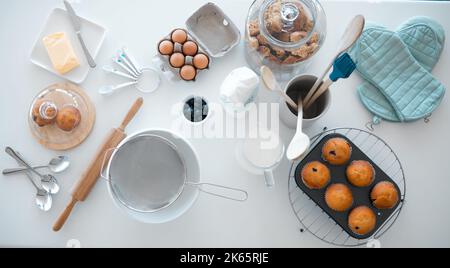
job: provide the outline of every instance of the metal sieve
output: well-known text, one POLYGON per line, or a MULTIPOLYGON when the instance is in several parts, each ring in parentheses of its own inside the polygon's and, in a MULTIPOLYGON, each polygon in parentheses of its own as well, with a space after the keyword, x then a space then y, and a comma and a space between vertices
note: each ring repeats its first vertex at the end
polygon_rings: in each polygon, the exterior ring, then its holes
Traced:
POLYGON ((246 201, 248 197, 247 192, 242 190, 214 184, 190 182, 187 176, 188 172, 184 159, 177 149, 177 146, 166 138, 156 135, 146 134, 142 134, 132 138, 115 150, 110 160, 105 176, 102 170, 102 177, 109 181, 113 193, 119 202, 129 209, 142 213, 150 213, 162 210, 170 206, 177 201, 182 194, 186 186, 194 187, 198 187, 201 192, 235 201, 246 201), (211 189, 218 189, 233 192, 235 195, 229 195, 223 194, 213 191, 203 189, 204 185, 211 189), (240 198, 232 197, 239 193, 240 198))

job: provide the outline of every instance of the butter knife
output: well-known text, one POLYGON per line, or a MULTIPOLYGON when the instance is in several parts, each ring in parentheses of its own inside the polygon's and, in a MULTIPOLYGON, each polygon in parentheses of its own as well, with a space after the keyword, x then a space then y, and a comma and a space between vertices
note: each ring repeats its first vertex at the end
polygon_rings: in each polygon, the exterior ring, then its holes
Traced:
POLYGON ((87 48, 81 33, 82 24, 81 26, 81 20, 76 14, 70 3, 66 0, 64 0, 64 4, 69 15, 74 29, 80 42, 85 55, 89 65, 91 68, 95 68, 96 64, 93 58, 87 48))

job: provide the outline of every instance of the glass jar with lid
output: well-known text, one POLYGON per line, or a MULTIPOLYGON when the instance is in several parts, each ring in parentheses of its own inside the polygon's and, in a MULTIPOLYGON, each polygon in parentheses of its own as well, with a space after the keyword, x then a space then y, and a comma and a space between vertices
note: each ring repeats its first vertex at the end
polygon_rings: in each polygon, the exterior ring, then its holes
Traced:
POLYGON ((245 44, 247 61, 253 70, 259 73, 261 66, 266 65, 275 73, 278 79, 287 80, 299 73, 306 71, 313 57, 319 50, 325 41, 326 35, 326 17, 323 8, 317 0, 255 0, 250 9, 246 24, 245 44))

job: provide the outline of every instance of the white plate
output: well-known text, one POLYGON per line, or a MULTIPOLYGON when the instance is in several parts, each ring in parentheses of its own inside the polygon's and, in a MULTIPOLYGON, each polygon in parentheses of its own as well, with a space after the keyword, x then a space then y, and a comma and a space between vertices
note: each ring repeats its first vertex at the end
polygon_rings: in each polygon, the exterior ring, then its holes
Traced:
MULTIPOLYGON (((63 78, 78 84, 82 83, 86 78, 91 68, 88 63, 70 20, 69 14, 64 10, 56 7, 52 12, 47 20, 45 25, 34 46, 31 55, 31 62, 63 78), (46 36, 57 32, 65 32, 71 43, 78 58, 80 63, 79 67, 64 75, 62 75, 55 71, 52 64, 42 40, 46 36)), ((95 59, 105 38, 106 33, 106 29, 92 22, 80 17, 82 25, 81 33, 89 51, 95 59)))
MULTIPOLYGON (((108 191, 114 203, 122 212, 136 220, 144 223, 157 224, 167 223, 176 219, 188 211, 194 204, 199 194, 198 187, 185 186, 185 187, 180 197, 170 206, 157 212, 149 213, 142 213, 130 210, 119 201, 113 193, 110 183, 107 183, 108 191)), ((118 148, 134 137, 143 134, 157 135, 167 139, 171 142, 174 143, 178 151, 185 161, 187 172, 188 181, 196 183, 200 182, 201 177, 198 156, 190 143, 181 137, 167 130, 156 129, 139 132, 129 136, 118 146, 118 148)), ((110 158, 113 159, 117 149, 110 158)), ((106 168, 109 169, 110 162, 106 168)))

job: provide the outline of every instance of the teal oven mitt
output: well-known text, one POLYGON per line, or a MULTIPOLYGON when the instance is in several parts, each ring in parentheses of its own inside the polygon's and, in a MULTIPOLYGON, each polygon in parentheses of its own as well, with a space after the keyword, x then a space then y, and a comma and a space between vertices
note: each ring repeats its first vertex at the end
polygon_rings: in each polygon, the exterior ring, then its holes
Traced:
POLYGON ((445 34, 442 26, 427 17, 416 17, 403 24, 396 32, 392 32, 381 26, 368 24, 360 40, 352 49, 350 53, 357 62, 359 71, 368 81, 358 87, 358 93, 363 103, 371 112, 375 114, 374 123, 379 123, 380 119, 398 122, 408 122, 428 117, 437 108, 445 93, 445 88, 429 73, 434 67, 438 61, 445 43, 445 34))

